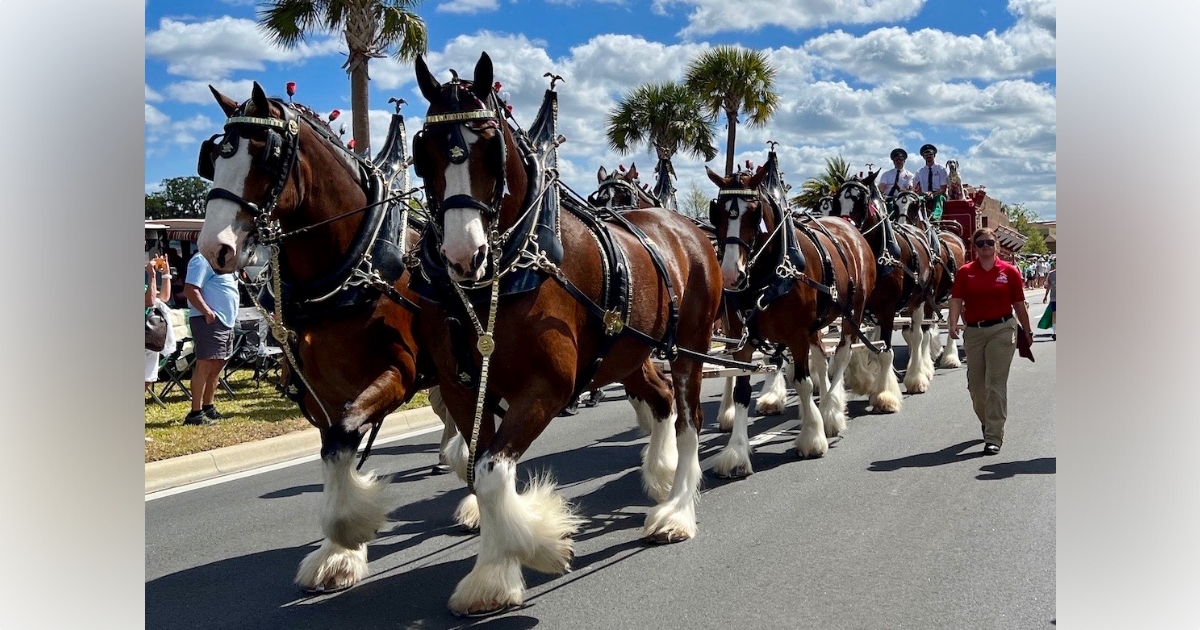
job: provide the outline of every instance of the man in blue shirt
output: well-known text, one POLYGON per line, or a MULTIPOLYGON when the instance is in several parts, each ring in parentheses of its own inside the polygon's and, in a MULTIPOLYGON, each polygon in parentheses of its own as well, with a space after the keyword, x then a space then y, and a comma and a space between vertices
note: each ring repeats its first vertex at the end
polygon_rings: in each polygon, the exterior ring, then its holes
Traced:
POLYGON ((187 425, 212 425, 222 417, 213 404, 215 392, 221 370, 232 352, 239 297, 238 284, 234 274, 216 274, 206 259, 198 253, 189 260, 183 294, 189 305, 189 320, 197 361, 193 367, 191 411, 182 422, 187 425))

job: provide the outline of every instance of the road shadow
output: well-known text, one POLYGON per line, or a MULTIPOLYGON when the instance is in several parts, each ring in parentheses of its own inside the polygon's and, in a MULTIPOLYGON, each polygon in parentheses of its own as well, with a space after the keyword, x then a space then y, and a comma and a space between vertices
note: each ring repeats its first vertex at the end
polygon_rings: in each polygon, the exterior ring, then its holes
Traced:
POLYGON ((981 452, 962 453, 963 449, 983 443, 981 438, 963 442, 929 453, 921 453, 890 460, 880 460, 871 463, 868 470, 874 472, 892 472, 904 468, 916 468, 937 466, 959 462, 983 456, 981 452))
POLYGON ((975 478, 982 480, 996 480, 1010 478, 1020 474, 1056 474, 1056 457, 1045 457, 1025 461, 1003 462, 981 466, 982 473, 975 478))

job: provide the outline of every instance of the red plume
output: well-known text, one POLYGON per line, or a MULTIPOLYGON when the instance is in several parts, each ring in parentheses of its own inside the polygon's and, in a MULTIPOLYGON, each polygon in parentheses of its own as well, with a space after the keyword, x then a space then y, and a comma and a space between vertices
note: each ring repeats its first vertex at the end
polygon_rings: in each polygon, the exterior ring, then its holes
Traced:
POLYGON ((286 92, 289 97, 294 96, 296 89, 296 82, 286 82, 286 92))
POLYGON ((340 111, 336 109, 329 113, 328 120, 332 122, 337 119, 340 115, 340 111))
POLYGON ((352 150, 355 148, 356 142, 354 139, 351 139, 348 144, 348 148, 352 150))
POLYGON ((502 87, 501 83, 497 81, 498 82, 494 82, 493 89, 496 93, 500 91, 502 87))

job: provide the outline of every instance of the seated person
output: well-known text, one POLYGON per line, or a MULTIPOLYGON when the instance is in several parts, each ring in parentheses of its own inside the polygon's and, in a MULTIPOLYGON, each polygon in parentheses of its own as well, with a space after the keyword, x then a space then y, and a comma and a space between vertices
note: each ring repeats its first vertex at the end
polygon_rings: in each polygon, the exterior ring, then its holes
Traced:
POLYGON ((895 170, 889 170, 881 173, 877 180, 880 191, 886 199, 889 216, 894 220, 898 220, 898 213, 895 203, 895 197, 904 191, 913 189, 914 181, 914 174, 904 168, 908 153, 903 148, 896 148, 890 154, 890 158, 895 166, 895 170))
POLYGON ((925 160, 925 165, 916 173, 915 190, 927 198, 927 207, 931 208, 930 220, 935 223, 940 221, 943 211, 943 204, 946 198, 949 179, 946 170, 941 166, 935 163, 937 148, 931 144, 925 144, 920 149, 920 153, 925 160))

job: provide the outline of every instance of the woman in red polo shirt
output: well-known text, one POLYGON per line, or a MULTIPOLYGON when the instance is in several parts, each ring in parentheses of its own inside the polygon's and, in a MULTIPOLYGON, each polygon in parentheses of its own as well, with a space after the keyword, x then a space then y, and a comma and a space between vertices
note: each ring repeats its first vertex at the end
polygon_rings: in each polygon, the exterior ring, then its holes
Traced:
POLYGON ((1026 335, 1031 331, 1021 273, 1018 268, 996 257, 996 237, 989 228, 980 228, 972 236, 975 258, 958 269, 952 289, 949 312, 949 336, 958 339, 960 315, 966 327, 964 342, 966 353, 968 387, 975 413, 981 423, 984 441, 984 454, 993 455, 999 453, 1004 438, 1004 426, 1007 414, 1007 380, 1015 349, 1018 320, 1026 335))

